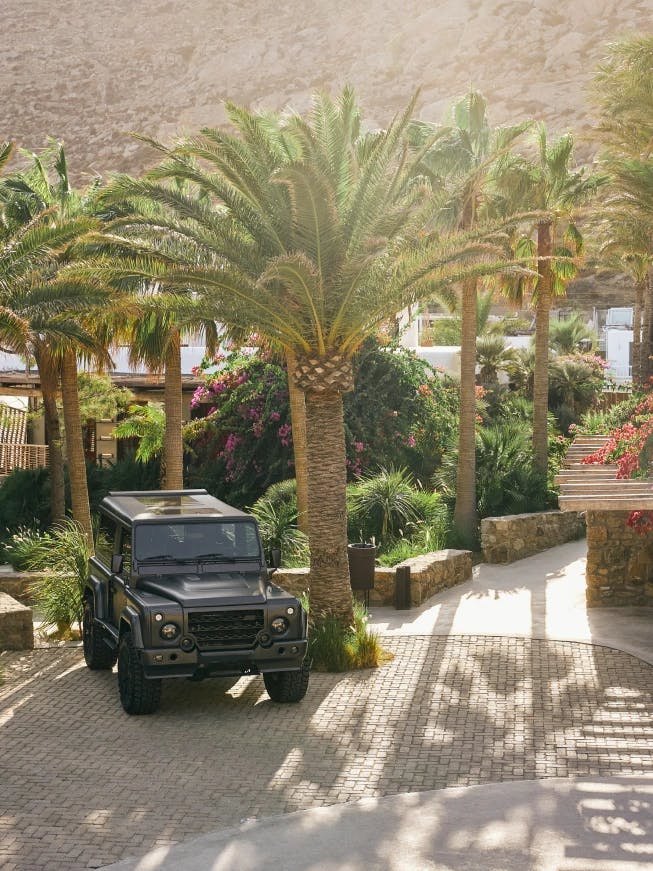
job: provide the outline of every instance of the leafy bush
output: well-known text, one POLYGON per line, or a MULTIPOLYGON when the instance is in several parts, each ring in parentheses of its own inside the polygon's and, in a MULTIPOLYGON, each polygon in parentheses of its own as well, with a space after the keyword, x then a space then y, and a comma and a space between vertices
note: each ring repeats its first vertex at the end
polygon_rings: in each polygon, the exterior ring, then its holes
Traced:
POLYGON ((287 477, 294 469, 293 447, 286 370, 266 353, 261 352, 253 356, 233 354, 227 359, 219 358, 224 367, 216 373, 206 376, 205 384, 196 391, 192 404, 195 409, 208 408, 207 416, 191 422, 185 429, 185 438, 190 448, 190 457, 186 474, 188 486, 203 486, 221 499, 238 506, 250 505, 258 499, 271 484, 287 477))
POLYGON ((568 431, 570 424, 579 422, 585 412, 595 405, 604 385, 604 375, 606 363, 600 358, 590 354, 573 354, 573 355, 557 357, 551 360, 549 366, 549 407, 554 414, 563 433, 568 431))
POLYGON ((296 486, 290 487, 296 483, 292 480, 272 485, 266 492, 251 508, 251 512, 257 519, 264 548, 267 554, 277 547, 281 551, 282 567, 299 567, 308 565, 309 560, 308 539, 297 527, 296 486))
POLYGON ((47 533, 42 533, 30 528, 21 528, 13 534, 3 548, 4 557, 14 570, 19 571, 25 571, 30 569, 30 565, 35 553, 42 543, 44 536, 47 538, 47 533))
POLYGON ((0 528, 6 536, 23 528, 29 528, 37 530, 47 528, 50 521, 50 482, 48 469, 43 468, 35 469, 17 469, 8 475, 0 487, 0 528))
MULTIPOLYGON (((196 408, 209 408, 208 416, 186 426, 185 435, 190 451, 186 479, 188 486, 202 486, 229 503, 241 506, 252 504, 270 485, 293 474, 294 462, 286 370, 268 354, 261 352, 254 356, 233 355, 220 361, 224 366, 218 373, 207 375, 205 385, 198 390, 193 401, 196 408)), ((457 389, 451 380, 440 378, 433 368, 410 352, 392 345, 382 346, 375 340, 369 339, 353 360, 355 391, 344 396, 347 465, 350 478, 358 477, 373 464, 404 466, 425 483, 439 463, 447 438, 456 426, 457 389)))
POLYGON ((377 634, 369 630, 367 610, 360 602, 354 602, 354 626, 344 627, 342 623, 335 618, 329 617, 309 633, 308 655, 315 670, 329 672, 340 672, 352 670, 377 667, 386 656, 382 648, 377 634))
MULTIPOLYGON (((533 464, 530 425, 513 421, 499 421, 491 425, 478 427, 476 435, 476 468, 477 506, 480 517, 497 516, 543 510, 550 505, 551 495, 547 488, 546 477, 535 470, 533 464)), ((457 467, 457 452, 453 446, 440 472, 433 478, 435 486, 441 488, 444 496, 451 502, 455 499, 457 467)))
POLYGON ((601 412, 588 411, 582 418, 581 423, 570 429, 573 433, 592 434, 605 434, 625 424, 636 412, 637 407, 642 403, 644 396, 640 393, 634 393, 631 397, 613 406, 609 410, 601 412))
POLYGON ((83 606, 82 601, 83 591, 87 573, 87 564, 92 552, 83 530, 80 525, 69 519, 54 526, 36 545, 28 562, 30 569, 43 572, 43 576, 32 583, 29 591, 35 604, 41 613, 46 627, 56 627, 59 634, 69 633, 75 622, 81 627, 83 606))

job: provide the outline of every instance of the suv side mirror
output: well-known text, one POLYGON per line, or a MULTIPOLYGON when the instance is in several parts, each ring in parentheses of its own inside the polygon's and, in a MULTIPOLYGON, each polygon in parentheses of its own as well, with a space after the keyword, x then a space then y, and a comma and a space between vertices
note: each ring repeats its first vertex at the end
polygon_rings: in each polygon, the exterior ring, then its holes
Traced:
POLYGON ((281 564, 281 548, 272 548, 270 552, 271 560, 271 566, 275 569, 279 568, 281 564))
POLYGON ((122 554, 113 554, 111 561, 111 570, 113 574, 119 574, 122 570, 123 566, 124 558, 122 554))

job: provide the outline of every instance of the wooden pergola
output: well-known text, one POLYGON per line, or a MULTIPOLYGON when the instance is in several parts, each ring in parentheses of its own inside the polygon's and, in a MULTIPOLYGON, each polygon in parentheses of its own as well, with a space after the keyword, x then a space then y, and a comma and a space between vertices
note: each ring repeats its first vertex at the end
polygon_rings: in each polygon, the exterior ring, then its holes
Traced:
POLYGON ((616 479, 616 465, 583 464, 582 460, 606 444, 608 436, 578 436, 568 450, 563 468, 554 479, 560 489, 559 506, 562 511, 618 511, 653 510, 653 478, 616 479))

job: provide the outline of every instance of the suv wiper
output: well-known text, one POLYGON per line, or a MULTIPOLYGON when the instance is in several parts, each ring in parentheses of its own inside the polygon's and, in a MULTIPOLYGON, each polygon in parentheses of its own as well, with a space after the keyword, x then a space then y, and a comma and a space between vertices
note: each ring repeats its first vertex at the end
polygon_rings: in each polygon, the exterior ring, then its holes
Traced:
POLYGON ((161 555, 155 555, 136 560, 140 564, 151 564, 173 562, 171 563, 180 564, 193 563, 197 562, 197 557, 180 557, 167 554, 163 554, 161 555))
POLYGON ((227 562, 248 562, 257 560, 255 556, 233 556, 217 552, 212 553, 205 553, 199 554, 195 559, 200 562, 205 560, 210 561, 217 561, 221 560, 227 562))

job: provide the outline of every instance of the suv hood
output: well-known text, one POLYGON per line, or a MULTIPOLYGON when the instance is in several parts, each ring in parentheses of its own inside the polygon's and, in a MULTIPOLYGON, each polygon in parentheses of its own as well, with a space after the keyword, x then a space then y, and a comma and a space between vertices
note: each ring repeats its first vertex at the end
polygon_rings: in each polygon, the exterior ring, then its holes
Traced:
POLYGON ((265 587, 260 573, 248 573, 233 571, 229 572, 198 574, 193 573, 168 575, 140 576, 136 585, 138 590, 151 593, 172 600, 185 607, 216 607, 235 604, 249 605, 266 602, 265 587))

